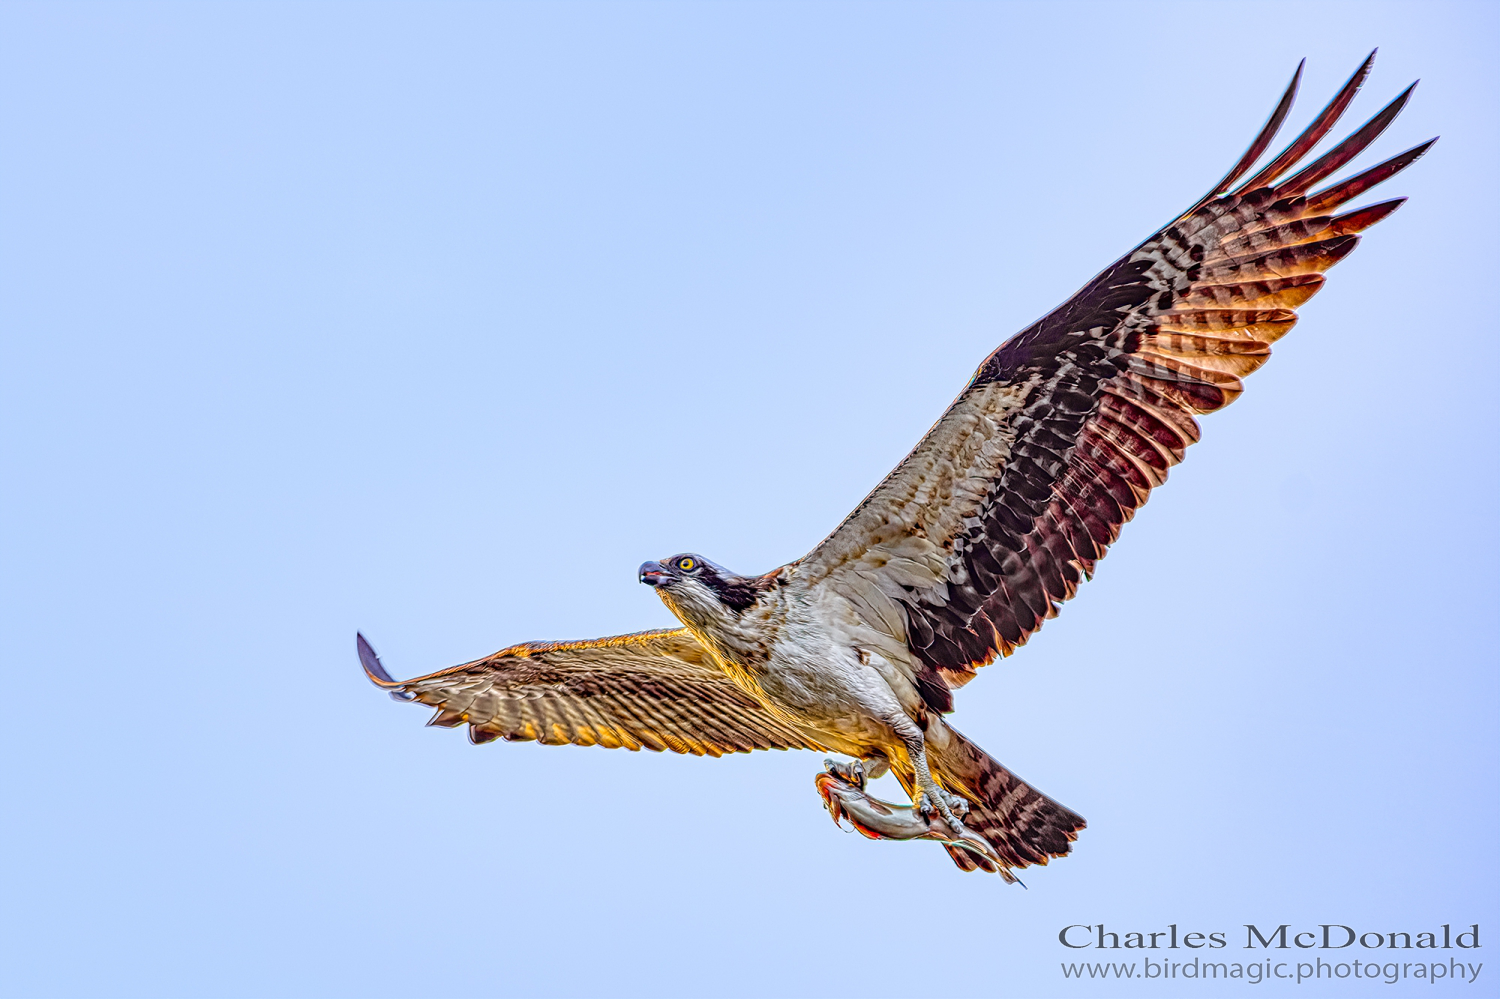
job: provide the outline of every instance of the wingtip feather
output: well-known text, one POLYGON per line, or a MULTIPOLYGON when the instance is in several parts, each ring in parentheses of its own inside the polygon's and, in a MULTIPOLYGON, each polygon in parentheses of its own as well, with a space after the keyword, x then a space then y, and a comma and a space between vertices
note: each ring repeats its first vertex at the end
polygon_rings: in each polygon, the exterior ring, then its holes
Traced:
POLYGON ((376 652, 362 633, 357 632, 357 649, 362 668, 369 679, 378 686, 388 691, 395 700, 408 701, 414 698, 413 694, 395 689, 399 685, 384 668, 376 652))
POLYGON ((1296 174, 1276 186, 1277 198, 1293 197, 1304 194, 1313 186, 1349 162, 1377 139, 1406 106, 1416 85, 1415 81, 1362 126, 1328 152, 1296 174))
POLYGON ((1403 205, 1408 198, 1400 197, 1343 214, 1330 219, 1330 229, 1337 234, 1348 234, 1362 232, 1386 218, 1403 205))
POLYGON ((1265 124, 1240 159, 1231 169, 1189 212, 1193 211, 1227 191, 1245 172, 1249 170, 1274 140, 1291 108, 1299 89, 1306 62, 1306 56, 1300 62, 1291 80, 1265 124))
POLYGON ((1234 194, 1243 194, 1250 190, 1274 183, 1278 176, 1294 166, 1334 127, 1367 79, 1372 68, 1375 55, 1374 50, 1302 133, 1266 166, 1235 190, 1234 194))
POLYGON ((1438 140, 1434 138, 1407 150, 1356 175, 1307 196, 1306 210, 1314 215, 1330 211, 1362 194, 1400 172, 1420 158, 1438 140))

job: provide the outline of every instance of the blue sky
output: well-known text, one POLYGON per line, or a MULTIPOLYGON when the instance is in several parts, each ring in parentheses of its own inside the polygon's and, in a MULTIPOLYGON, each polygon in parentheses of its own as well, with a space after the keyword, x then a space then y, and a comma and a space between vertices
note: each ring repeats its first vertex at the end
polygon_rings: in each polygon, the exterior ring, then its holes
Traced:
MULTIPOLYGON (((1243 932, 1244 923, 1424 930, 1444 923, 1500 928, 1496 639, 1496 9, 1492 4, 824 5, 9 5, 0 6, 0 344, 0 659, 10 688, 0 740, 8 762, 0 899, 0 992, 17 995, 1208 995, 1200 983, 1065 983, 1057 931, 1070 923, 1243 932), (1198 197, 1235 160, 1307 55, 1299 128, 1376 44, 1382 51, 1350 128, 1419 76, 1415 100, 1363 163, 1442 134, 1432 154, 1376 194, 1413 200, 1367 236, 1235 406, 1204 420, 1204 436, 1059 619, 960 693, 955 725, 1090 822, 1072 857, 1027 874, 1028 891, 956 871, 935 845, 871 843, 833 830, 811 787, 819 757, 775 752, 719 761, 523 744, 476 747, 375 692, 358 673, 352 638, 362 628, 398 677, 427 672, 520 640, 605 635, 672 623, 633 570, 644 559, 692 549, 741 571, 763 571, 805 553, 901 458, 991 350, 1198 197)), ((1489 994, 1497 966, 1473 985, 1323 983, 1318 994, 1489 994)))

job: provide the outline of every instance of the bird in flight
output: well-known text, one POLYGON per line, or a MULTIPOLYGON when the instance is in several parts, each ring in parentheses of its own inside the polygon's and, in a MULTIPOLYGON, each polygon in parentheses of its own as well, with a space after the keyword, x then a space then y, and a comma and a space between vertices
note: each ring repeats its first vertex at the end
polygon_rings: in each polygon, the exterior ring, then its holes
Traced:
POLYGON ((639 580, 654 589, 683 627, 584 641, 523 643, 468 663, 402 682, 391 678, 362 634, 356 644, 367 676, 395 697, 436 707, 430 725, 466 725, 475 744, 504 739, 712 755, 761 749, 812 749, 850 756, 818 778, 831 812, 848 815, 869 835, 939 839, 960 868, 1002 874, 1067 854, 1085 819, 1023 781, 947 723, 956 691, 996 658, 1016 651, 1090 577, 1121 529, 1201 434, 1195 417, 1227 406, 1297 320, 1296 309, 1322 288, 1325 272, 1355 249, 1361 232, 1391 214, 1404 198, 1344 211, 1346 205, 1422 156, 1431 140, 1336 183, 1323 183, 1376 139, 1408 102, 1412 87, 1319 158, 1303 162, 1349 106, 1373 64, 1374 52, 1302 133, 1257 170, 1294 101, 1302 65, 1246 154, 1201 200, 1090 281, 1071 299, 987 356, 957 398, 904 460, 808 555, 761 575, 740 575, 694 553, 640 565, 639 580), (913 801, 904 812, 862 796, 864 779, 892 772, 913 801))

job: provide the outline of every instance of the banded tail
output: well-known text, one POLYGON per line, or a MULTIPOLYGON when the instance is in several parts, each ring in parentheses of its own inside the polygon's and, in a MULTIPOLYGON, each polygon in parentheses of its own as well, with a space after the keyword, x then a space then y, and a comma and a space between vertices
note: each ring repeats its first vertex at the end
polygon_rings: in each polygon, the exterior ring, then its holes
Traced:
MULTIPOLYGON (((1083 817, 1036 790, 939 718, 930 720, 926 746, 932 774, 943 787, 967 799, 971 809, 962 820, 967 827, 983 836, 1010 868, 1022 868, 1067 855, 1078 832, 1087 826, 1083 817)), ((959 848, 947 848, 956 865, 966 871, 990 867, 975 853, 959 848)), ((914 776, 905 765, 892 768, 909 793, 914 790, 914 776)), ((998 872, 1008 883, 1017 880, 1004 868, 998 872)))

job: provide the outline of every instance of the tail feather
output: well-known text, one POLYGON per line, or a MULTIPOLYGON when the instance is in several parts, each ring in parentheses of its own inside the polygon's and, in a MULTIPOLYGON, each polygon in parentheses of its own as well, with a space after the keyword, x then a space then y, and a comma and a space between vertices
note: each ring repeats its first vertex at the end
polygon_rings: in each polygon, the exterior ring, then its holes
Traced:
MULTIPOLYGON (((1021 868, 1034 864, 1047 864, 1050 858, 1067 855, 1079 831, 1087 826, 1083 817, 1034 789, 957 731, 943 723, 941 732, 936 725, 928 727, 928 760, 935 777, 945 788, 967 799, 971 807, 963 822, 971 829, 983 835, 1009 867, 1021 868)), ((949 850, 959 868, 972 871, 976 866, 973 853, 949 850)), ((904 785, 911 779, 906 773, 897 772, 904 785)))

